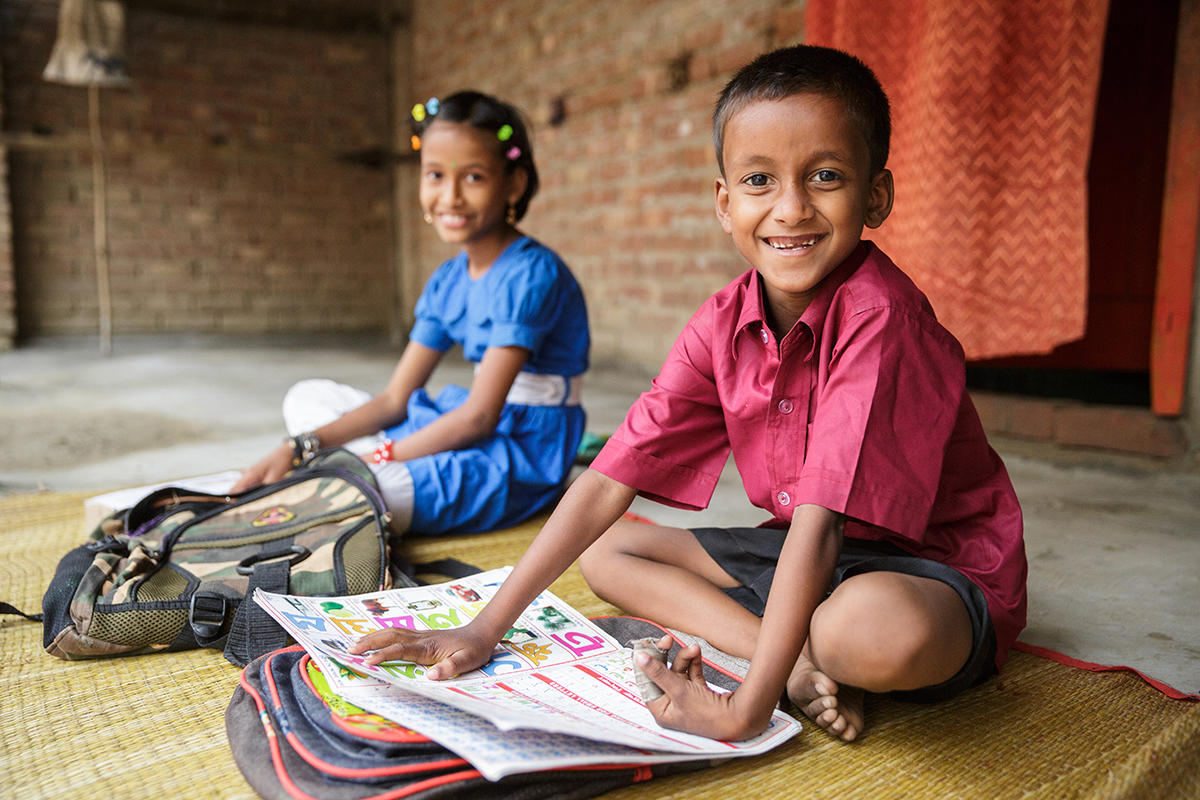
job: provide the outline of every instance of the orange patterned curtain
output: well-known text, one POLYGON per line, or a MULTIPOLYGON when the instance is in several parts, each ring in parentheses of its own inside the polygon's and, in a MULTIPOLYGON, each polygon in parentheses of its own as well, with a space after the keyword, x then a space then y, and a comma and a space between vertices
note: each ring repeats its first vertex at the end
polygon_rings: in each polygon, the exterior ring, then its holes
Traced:
POLYGON ((1083 336, 1087 321, 1087 173, 1108 0, 809 0, 806 21, 807 42, 839 48, 858 56, 876 72, 892 103, 893 135, 889 164, 896 181, 896 207, 882 228, 868 233, 927 293, 940 319, 961 340, 969 359, 1044 353, 1083 336))

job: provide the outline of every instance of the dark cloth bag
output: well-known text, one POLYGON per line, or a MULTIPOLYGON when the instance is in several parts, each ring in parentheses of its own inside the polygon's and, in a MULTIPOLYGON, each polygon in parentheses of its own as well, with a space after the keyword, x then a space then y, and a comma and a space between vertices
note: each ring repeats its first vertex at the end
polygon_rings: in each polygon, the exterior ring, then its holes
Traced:
MULTIPOLYGON (((474 800, 525 800, 586 798, 657 777, 711 767, 712 761, 633 765, 576 767, 507 776, 490 782, 461 757, 418 734, 396 729, 381 732, 352 728, 332 710, 306 677, 308 657, 301 647, 273 651, 246 666, 226 712, 226 729, 233 755, 247 782, 266 800, 369 800, 395 797, 416 798, 470 798, 474 800)), ((666 631, 653 623, 626 617, 611 617, 594 621, 621 643, 647 637, 660 638, 666 631)), ((705 663, 705 674, 711 683, 732 689, 738 684, 738 677, 705 663)))

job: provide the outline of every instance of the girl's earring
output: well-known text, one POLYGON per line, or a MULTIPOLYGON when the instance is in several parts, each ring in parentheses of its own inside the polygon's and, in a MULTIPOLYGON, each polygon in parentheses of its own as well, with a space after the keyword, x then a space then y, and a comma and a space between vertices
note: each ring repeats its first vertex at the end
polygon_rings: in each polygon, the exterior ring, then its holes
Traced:
POLYGON ((507 210, 506 221, 508 225, 512 226, 516 224, 517 220, 515 206, 510 203, 507 210))
POLYGON ((431 213, 425 212, 423 216, 424 221, 428 224, 432 224, 433 220, 431 213))

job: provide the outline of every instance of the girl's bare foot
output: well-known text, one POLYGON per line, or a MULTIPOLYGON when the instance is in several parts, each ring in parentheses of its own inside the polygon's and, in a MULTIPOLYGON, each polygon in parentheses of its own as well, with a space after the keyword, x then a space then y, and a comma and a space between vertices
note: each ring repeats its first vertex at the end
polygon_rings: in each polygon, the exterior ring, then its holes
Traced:
POLYGON ((853 687, 841 687, 817 668, 803 653, 798 660, 787 682, 787 692, 790 700, 820 727, 829 733, 848 742, 854 740, 864 727, 863 690, 853 687))

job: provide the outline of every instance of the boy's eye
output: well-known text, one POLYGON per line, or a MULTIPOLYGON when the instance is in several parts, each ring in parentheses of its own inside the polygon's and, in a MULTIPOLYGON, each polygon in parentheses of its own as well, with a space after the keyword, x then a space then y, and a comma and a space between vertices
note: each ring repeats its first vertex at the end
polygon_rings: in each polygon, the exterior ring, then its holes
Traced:
POLYGON ((814 180, 818 183, 831 183, 840 180, 840 176, 832 170, 819 170, 814 176, 814 180))
POLYGON ((746 177, 743 181, 746 185, 754 187, 764 187, 768 185, 770 181, 769 177, 760 173, 755 173, 746 177))

